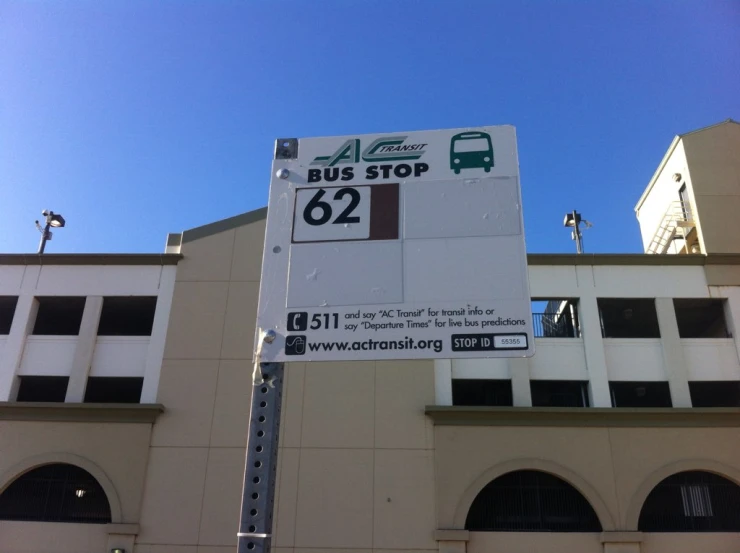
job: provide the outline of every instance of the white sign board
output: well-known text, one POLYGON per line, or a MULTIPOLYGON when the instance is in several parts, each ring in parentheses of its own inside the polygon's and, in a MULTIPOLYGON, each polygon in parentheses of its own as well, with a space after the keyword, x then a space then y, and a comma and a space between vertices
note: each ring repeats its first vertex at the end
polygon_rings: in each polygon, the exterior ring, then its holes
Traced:
POLYGON ((441 358, 522 357, 534 355, 534 348, 515 130, 510 126, 290 140, 277 144, 271 182, 256 334, 262 361, 363 360, 441 358), (272 343, 262 343, 261 334, 272 329, 277 335, 272 343))

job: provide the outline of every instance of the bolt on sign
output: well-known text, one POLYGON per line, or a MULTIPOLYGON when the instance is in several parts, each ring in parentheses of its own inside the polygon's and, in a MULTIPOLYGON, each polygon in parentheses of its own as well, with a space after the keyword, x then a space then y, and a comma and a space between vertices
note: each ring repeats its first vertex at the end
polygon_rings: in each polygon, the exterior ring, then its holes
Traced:
POLYGON ((258 332, 275 331, 274 341, 260 344, 262 361, 366 360, 436 358, 529 357, 534 351, 515 129, 511 125, 477 128, 352 136, 277 140, 272 172, 258 313, 258 332))

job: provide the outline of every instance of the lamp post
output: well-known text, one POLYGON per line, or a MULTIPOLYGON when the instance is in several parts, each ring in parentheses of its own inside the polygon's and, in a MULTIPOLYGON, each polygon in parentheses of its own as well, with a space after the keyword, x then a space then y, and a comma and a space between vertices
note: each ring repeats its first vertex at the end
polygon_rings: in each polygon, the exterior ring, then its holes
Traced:
POLYGON ((580 224, 583 223, 588 228, 592 226, 590 222, 582 218, 582 216, 575 209, 572 212, 565 215, 563 223, 564 227, 568 227, 572 228, 571 238, 576 241, 577 253, 582 255, 583 251, 583 236, 580 229, 580 224))
POLYGON ((43 254, 45 250, 46 242, 52 239, 52 233, 50 229, 51 227, 58 228, 64 227, 66 222, 63 216, 59 214, 55 214, 53 211, 45 210, 41 212, 45 219, 45 225, 43 228, 37 219, 35 222, 37 228, 42 234, 41 240, 39 245, 38 254, 43 254))

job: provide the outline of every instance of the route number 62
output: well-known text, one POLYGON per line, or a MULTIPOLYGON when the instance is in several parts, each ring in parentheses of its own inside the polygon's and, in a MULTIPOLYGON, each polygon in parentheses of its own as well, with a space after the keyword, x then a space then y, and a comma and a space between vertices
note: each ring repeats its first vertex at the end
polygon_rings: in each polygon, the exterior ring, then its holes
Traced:
POLYGON ((296 192, 295 212, 293 224, 293 242, 308 242, 369 239, 370 230, 370 218, 371 186, 346 187, 299 188, 296 192))
MULTIPOLYGON (((326 190, 320 188, 308 202, 303 211, 303 218, 309 225, 316 226, 324 225, 331 219, 333 212, 331 204, 321 199, 326 195, 326 190), (320 217, 315 217, 315 212, 318 208, 321 212, 320 217)), ((346 187, 337 190, 333 196, 333 200, 340 201, 348 195, 350 199, 348 206, 332 221, 332 224, 350 224, 359 223, 361 219, 360 216, 350 216, 360 203, 361 196, 357 189, 346 187)))

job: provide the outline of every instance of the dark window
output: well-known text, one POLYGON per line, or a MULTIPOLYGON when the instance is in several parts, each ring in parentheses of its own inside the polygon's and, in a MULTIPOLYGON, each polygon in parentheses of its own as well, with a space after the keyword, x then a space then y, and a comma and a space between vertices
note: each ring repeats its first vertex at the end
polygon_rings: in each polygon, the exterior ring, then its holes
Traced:
POLYGON ((33 335, 78 335, 85 305, 85 297, 38 297, 39 306, 33 331, 33 335))
POLYGON ((98 523, 103 524, 111 522, 110 506, 105 492, 95 478, 83 469, 69 464, 49 464, 34 469, 24 474, 11 483, 0 496, 0 520, 83 523, 98 523))
POLYGON ((538 380, 530 381, 533 407, 589 407, 588 390, 588 383, 580 381, 538 380))
POLYGON ((151 336, 157 298, 153 297, 104 297, 101 315, 98 330, 98 335, 105 336, 151 336))
POLYGON ((679 196, 681 204, 681 208, 684 220, 688 221, 692 221, 691 205, 689 197, 686 186, 684 183, 679 190, 679 196))
POLYGON ((641 511, 638 526, 639 531, 649 532, 740 532, 740 486, 716 474, 700 471, 689 471, 672 475, 658 484, 647 497, 641 511))
POLYGON ((452 385, 453 405, 468 406, 513 406, 512 388, 510 380, 459 379, 452 379, 452 385))
POLYGON ((689 388, 693 407, 740 407, 740 381, 705 381, 703 382, 689 382, 689 388))
POLYGON ((16 400, 20 402, 64 402, 68 385, 69 377, 59 376, 20 376, 20 384, 16 400))
POLYGON ((533 299, 532 303, 533 315, 533 328, 535 337, 556 338, 573 338, 580 337, 580 325, 576 299, 533 299))
POLYGON ((16 296, 0 296, 0 335, 9 335, 17 304, 18 297, 16 296))
POLYGON ((592 507, 579 491, 566 482, 555 476, 544 472, 524 470, 506 474, 489 483, 473 501, 466 520, 465 529, 473 531, 552 532, 601 532, 601 525, 592 507))
POLYGON ((89 377, 87 381, 84 402, 89 403, 138 403, 140 400, 143 382, 143 377, 89 377))
POLYGON ((725 338, 730 337, 725 318, 725 301, 718 299, 673 299, 680 338, 725 338))
POLYGON ((601 320, 603 338, 660 338, 660 333, 654 299, 607 299, 601 298, 597 299, 601 320))
POLYGON ((666 382, 610 382, 610 388, 613 407, 631 407, 635 408, 644 407, 653 407, 660 408, 672 406, 669 384, 666 382))

